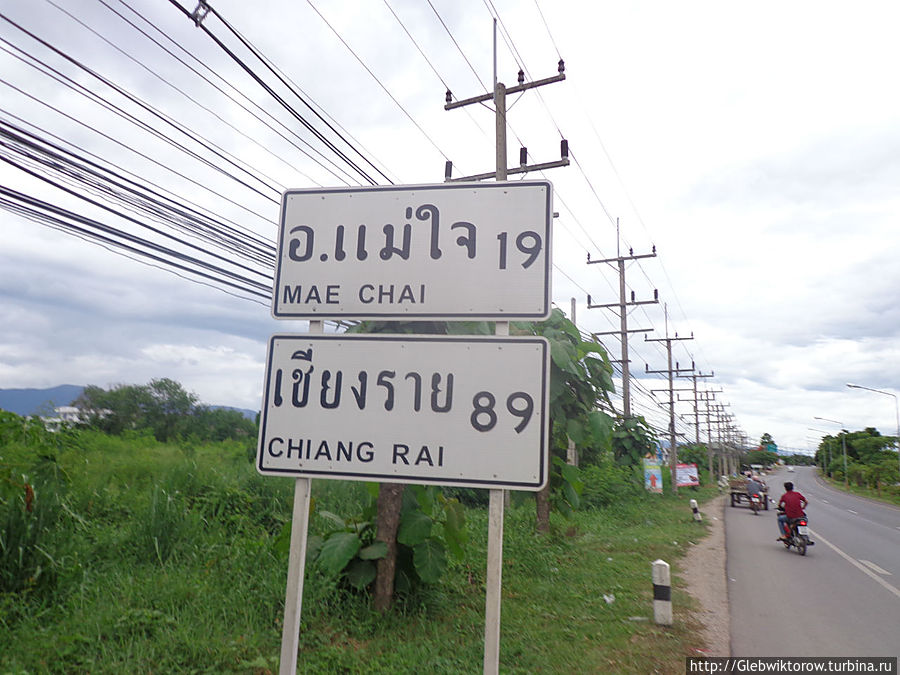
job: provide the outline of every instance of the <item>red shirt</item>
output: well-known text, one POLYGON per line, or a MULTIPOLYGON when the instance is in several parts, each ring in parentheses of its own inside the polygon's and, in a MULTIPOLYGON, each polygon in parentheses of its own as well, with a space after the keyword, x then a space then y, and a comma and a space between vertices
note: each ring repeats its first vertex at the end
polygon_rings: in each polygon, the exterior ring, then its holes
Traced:
POLYGON ((789 518, 798 518, 803 516, 804 512, 800 502, 806 505, 807 501, 803 495, 796 491, 788 491, 782 495, 778 504, 784 504, 785 510, 785 515, 789 518))

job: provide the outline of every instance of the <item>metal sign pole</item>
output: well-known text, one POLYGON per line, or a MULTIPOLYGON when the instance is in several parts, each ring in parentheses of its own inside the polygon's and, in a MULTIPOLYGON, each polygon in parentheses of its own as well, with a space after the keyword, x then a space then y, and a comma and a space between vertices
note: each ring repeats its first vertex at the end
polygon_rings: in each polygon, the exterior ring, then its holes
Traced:
MULTIPOLYGON (((499 672, 500 630, 504 517, 504 490, 492 488, 489 492, 489 509, 488 542, 486 579, 485 630, 485 642, 483 660, 483 674, 488 675, 495 675, 499 672)), ((495 336, 509 336, 509 322, 496 322, 495 336)))
MULTIPOLYGON (((300 477, 296 479, 293 506, 288 570, 279 675, 296 675, 303 588, 309 519, 311 484, 311 478, 300 477)), ((324 332, 322 321, 309 321, 309 334, 320 334, 324 332)))

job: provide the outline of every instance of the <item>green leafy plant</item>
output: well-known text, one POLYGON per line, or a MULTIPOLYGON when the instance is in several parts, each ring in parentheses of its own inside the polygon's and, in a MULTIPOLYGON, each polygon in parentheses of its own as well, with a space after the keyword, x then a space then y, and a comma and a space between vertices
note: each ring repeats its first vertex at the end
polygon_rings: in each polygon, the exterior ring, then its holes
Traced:
MULTIPOLYGON (((395 587, 398 592, 406 593, 412 590, 418 582, 436 583, 446 570, 448 554, 457 559, 462 559, 467 538, 463 506, 454 498, 447 498, 438 487, 412 485, 405 490, 401 510, 397 541, 400 548, 395 576, 395 587)), ((326 526, 323 534, 309 537, 307 557, 327 575, 338 577, 357 590, 363 590, 371 585, 376 575, 376 562, 387 554, 387 543, 375 540, 375 526, 377 485, 372 485, 370 502, 358 519, 346 519, 330 511, 318 510, 319 522, 326 526)))
POLYGON ((644 458, 648 453, 655 454, 657 439, 654 431, 642 416, 618 419, 612 434, 612 447, 615 459, 618 463, 628 466, 639 466, 644 458))
POLYGON ((51 589, 55 584, 59 566, 54 549, 54 537, 61 511, 61 487, 57 481, 40 478, 38 483, 25 474, 16 479, 7 476, 0 486, 0 592, 41 592, 51 589))

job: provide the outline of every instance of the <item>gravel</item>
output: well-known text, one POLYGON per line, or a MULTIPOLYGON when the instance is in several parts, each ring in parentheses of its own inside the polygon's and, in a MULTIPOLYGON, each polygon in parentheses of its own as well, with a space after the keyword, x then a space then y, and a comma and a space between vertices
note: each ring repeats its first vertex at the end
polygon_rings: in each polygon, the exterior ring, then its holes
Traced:
POLYGON ((723 494, 707 503, 701 511, 704 521, 711 525, 708 535, 690 548, 686 556, 679 563, 680 575, 686 584, 686 589, 699 605, 696 616, 704 626, 701 637, 703 648, 697 647, 698 655, 715 656, 730 656, 730 620, 726 578, 726 559, 724 526, 724 507, 727 497, 723 494))

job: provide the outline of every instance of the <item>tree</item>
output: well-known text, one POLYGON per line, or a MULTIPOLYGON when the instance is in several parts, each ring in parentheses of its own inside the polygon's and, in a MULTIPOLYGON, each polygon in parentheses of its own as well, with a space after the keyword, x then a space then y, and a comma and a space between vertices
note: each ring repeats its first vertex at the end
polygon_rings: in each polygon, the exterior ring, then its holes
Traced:
POLYGON ((549 532, 551 492, 555 487, 558 491, 557 505, 565 512, 577 507, 580 481, 575 470, 567 467, 565 461, 569 438, 588 457, 610 449, 613 419, 607 411, 613 412, 609 394, 615 389, 611 379, 612 367, 605 349, 597 342, 583 340, 576 326, 558 309, 554 309, 547 321, 536 323, 517 323, 512 326, 516 334, 542 335, 550 341, 551 357, 550 395, 549 400, 551 432, 551 473, 546 487, 536 494, 536 528, 538 532, 549 532))
MULTIPOLYGON (((613 419, 604 410, 613 410, 607 394, 613 390, 611 365, 604 349, 599 343, 582 340, 580 332, 558 309, 554 309, 549 319, 539 323, 517 322, 511 324, 510 333, 516 335, 542 335, 550 341, 551 370, 549 399, 552 459, 547 487, 536 495, 537 530, 548 531, 552 488, 556 488, 559 494, 556 505, 564 510, 577 507, 579 486, 578 471, 563 462, 569 437, 582 449, 588 452, 599 452, 609 447, 613 419)), ((406 522, 426 522, 414 509, 416 500, 404 500, 404 485, 391 483, 381 483, 378 491, 375 542, 383 545, 384 556, 377 559, 373 605, 380 611, 386 611, 391 606, 397 574, 398 533, 406 522), (400 517, 405 503, 408 508, 400 517)), ((490 324, 483 322, 442 323, 438 322, 364 322, 352 328, 349 332, 370 333, 488 335, 492 333, 490 324)), ((428 551, 436 551, 436 542, 423 542, 419 545, 428 544, 428 551)), ((453 507, 449 513, 463 513, 453 507)), ((433 519, 422 511, 429 521, 433 519)))
POLYGON ((127 430, 149 429, 158 441, 167 442, 193 435, 202 440, 216 440, 253 438, 257 432, 257 424, 247 419, 238 411, 225 409, 215 409, 198 404, 198 397, 170 378, 152 379, 148 385, 116 385, 108 391, 94 385, 87 386, 73 404, 87 413, 89 425, 108 433, 120 434, 127 430))
POLYGON ((246 439, 255 438, 258 432, 257 422, 247 419, 240 411, 222 408, 213 408, 203 405, 196 406, 187 427, 187 434, 203 440, 216 441, 222 441, 228 439, 246 439))
POLYGON ((149 402, 145 413, 148 425, 153 431, 155 438, 161 442, 166 442, 182 436, 187 429, 189 420, 199 399, 195 394, 187 392, 181 384, 168 378, 153 379, 148 386, 149 402))
POLYGON ((621 418, 617 421, 612 437, 612 450, 616 461, 620 464, 628 466, 639 466, 643 458, 649 453, 655 456, 657 439, 654 431, 642 416, 636 416, 628 418, 621 418))
POLYGON ((90 425, 110 434, 121 434, 124 430, 136 429, 146 425, 146 412, 151 404, 151 394, 145 386, 118 384, 107 391, 95 385, 88 385, 73 404, 87 413, 90 425))

